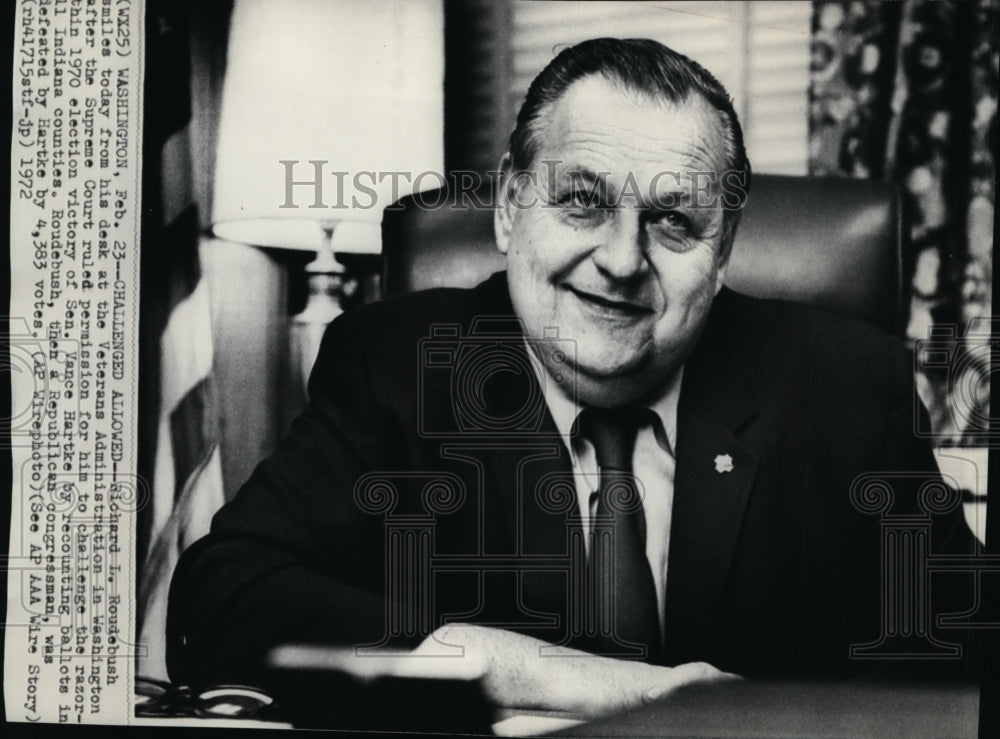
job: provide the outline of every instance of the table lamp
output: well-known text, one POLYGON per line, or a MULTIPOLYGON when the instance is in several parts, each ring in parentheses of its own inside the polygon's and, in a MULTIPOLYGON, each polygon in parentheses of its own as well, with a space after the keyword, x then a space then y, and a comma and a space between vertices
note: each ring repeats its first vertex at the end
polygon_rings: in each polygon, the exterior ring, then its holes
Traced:
POLYGON ((311 251, 318 255, 307 267, 309 292, 306 308, 291 320, 293 358, 305 378, 311 369, 323 330, 339 312, 343 270, 335 255, 346 252, 376 254, 381 252, 380 224, 384 208, 407 193, 443 185, 443 12, 441 0, 373 0, 360 5, 346 0, 236 0, 233 11, 219 127, 212 214, 213 232, 218 238, 257 246, 311 251))

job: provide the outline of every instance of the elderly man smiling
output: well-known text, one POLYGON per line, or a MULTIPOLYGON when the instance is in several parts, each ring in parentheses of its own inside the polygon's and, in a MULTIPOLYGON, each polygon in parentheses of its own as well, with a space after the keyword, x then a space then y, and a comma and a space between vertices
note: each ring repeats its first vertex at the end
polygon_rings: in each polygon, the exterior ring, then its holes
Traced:
MULTIPOLYGON (((655 698, 685 683, 735 675, 786 678, 853 675, 849 648, 880 636, 880 533, 878 520, 851 504, 851 484, 864 473, 909 473, 895 489, 896 511, 915 509, 917 487, 937 474, 929 448, 913 436, 912 364, 905 350, 874 329, 793 304, 742 297, 722 287, 750 176, 739 123, 726 90, 699 65, 654 41, 597 39, 563 50, 533 82, 500 165, 505 174, 495 218, 497 244, 508 268, 472 290, 441 289, 375 304, 337 319, 330 327, 310 382, 310 402, 279 449, 215 518, 211 534, 184 555, 171 594, 169 665, 175 679, 194 684, 261 681, 266 652, 281 643, 404 646, 424 655, 462 647, 466 656, 483 660, 487 692, 498 705, 600 714, 655 698), (433 559, 425 576, 399 588, 387 526, 392 517, 433 522, 433 559), (445 483, 452 496, 435 501, 434 481, 445 483), (379 502, 370 496, 372 480, 385 482, 379 502)), ((960 550, 970 544, 962 521, 941 516, 932 534, 935 548, 960 550)))

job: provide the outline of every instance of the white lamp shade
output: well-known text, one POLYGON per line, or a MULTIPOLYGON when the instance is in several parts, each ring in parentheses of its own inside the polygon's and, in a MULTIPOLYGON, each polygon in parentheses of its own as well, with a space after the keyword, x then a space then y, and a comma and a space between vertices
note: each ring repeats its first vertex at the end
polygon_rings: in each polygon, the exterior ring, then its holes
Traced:
POLYGON ((334 235, 334 251, 379 252, 379 224, 386 205, 415 190, 442 186, 443 161, 443 13, 440 0, 368 0, 365 4, 343 0, 237 0, 233 11, 217 153, 213 222, 217 236, 257 245, 316 250, 321 242, 320 222, 339 222, 334 235))

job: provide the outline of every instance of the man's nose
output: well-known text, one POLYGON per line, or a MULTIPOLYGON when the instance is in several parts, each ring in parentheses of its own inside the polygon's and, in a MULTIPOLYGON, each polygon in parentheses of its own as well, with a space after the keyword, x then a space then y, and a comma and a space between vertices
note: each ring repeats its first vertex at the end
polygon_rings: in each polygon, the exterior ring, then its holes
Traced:
POLYGON ((635 278, 648 269, 645 251, 644 234, 638 209, 625 208, 618 212, 608 227, 602 243, 593 251, 591 257, 598 269, 609 277, 621 281, 627 281, 635 278))

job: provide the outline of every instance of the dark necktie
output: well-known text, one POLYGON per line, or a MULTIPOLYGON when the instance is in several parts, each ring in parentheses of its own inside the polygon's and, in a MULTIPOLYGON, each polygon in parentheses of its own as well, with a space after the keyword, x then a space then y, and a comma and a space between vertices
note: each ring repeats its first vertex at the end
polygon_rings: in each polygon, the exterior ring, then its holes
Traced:
POLYGON ((640 658, 654 663, 661 657, 662 644, 654 581, 645 550, 646 531, 641 488, 637 484, 633 473, 632 460, 637 433, 642 426, 650 422, 653 413, 644 407, 611 410, 588 408, 581 413, 581 429, 594 446, 600 471, 598 498, 593 524, 592 548, 589 563, 595 621, 596 652, 607 655, 640 658))

